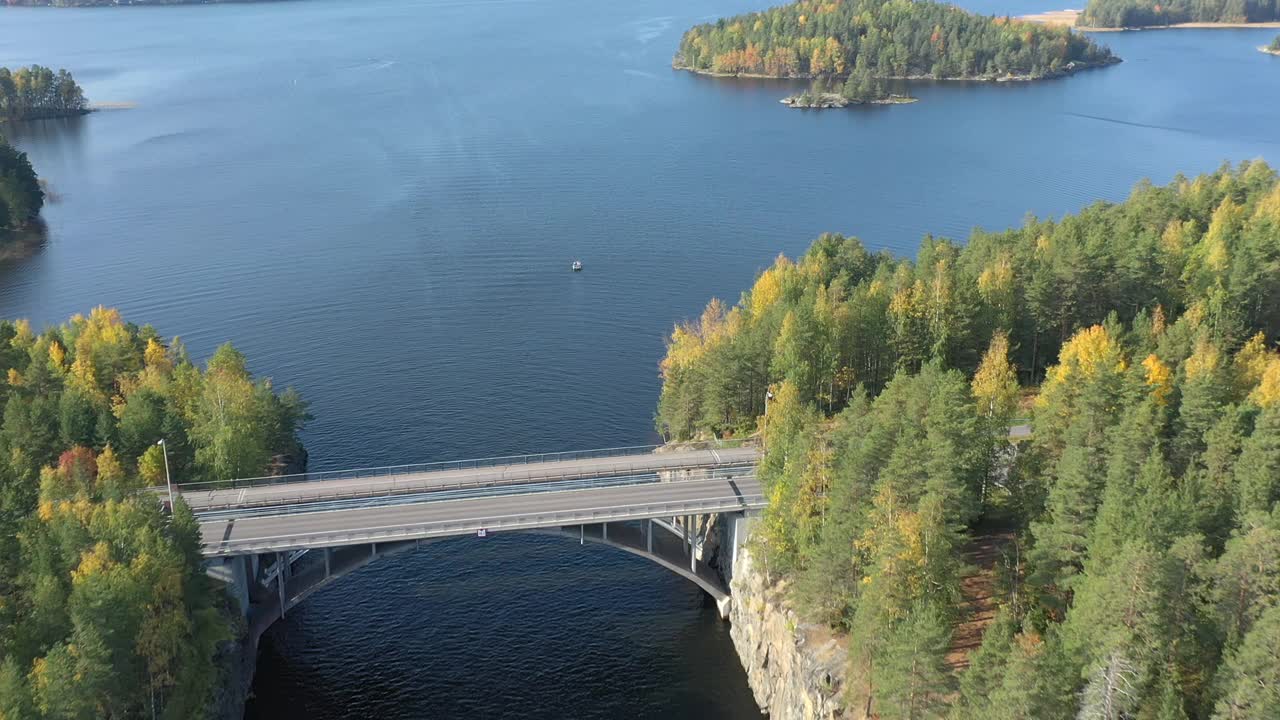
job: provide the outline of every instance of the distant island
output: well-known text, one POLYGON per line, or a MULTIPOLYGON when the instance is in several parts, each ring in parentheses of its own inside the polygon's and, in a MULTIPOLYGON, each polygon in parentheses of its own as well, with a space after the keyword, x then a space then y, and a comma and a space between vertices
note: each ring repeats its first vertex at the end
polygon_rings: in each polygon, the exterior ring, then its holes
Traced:
POLYGON ((1114 29, 1126 29, 1172 27, 1220 27, 1263 26, 1280 21, 1280 5, 1271 0, 1264 0, 1260 2, 1241 0, 1090 0, 1076 22, 1081 28, 1114 29))
POLYGON ((916 98, 899 95, 889 95, 883 98, 864 100, 852 99, 840 93, 815 93, 808 90, 801 93, 784 98, 779 102, 792 108, 805 109, 819 109, 844 108, 853 105, 885 105, 908 104, 919 102, 916 98))
POLYGON ((1280 56, 1280 35, 1278 35, 1269 46, 1259 48, 1262 52, 1274 55, 1280 56))
POLYGON ((242 2, 251 0, 5 0, 6 4, 13 6, 44 7, 96 7, 172 5, 209 4, 224 2, 242 2))
POLYGON ((1083 32, 1107 32, 1133 30, 1160 29, 1228 29, 1265 28, 1280 28, 1280 20, 1248 22, 1208 21, 1193 21, 1168 24, 1109 26, 1097 26, 1089 24, 1084 18, 1085 11, 1074 9, 1065 9, 1024 15, 1017 18, 1022 21, 1071 28, 1083 32))
POLYGON ((781 103, 792 108, 817 109, 842 108, 861 105, 893 105, 915 103, 917 98, 891 93, 882 81, 875 77, 863 66, 852 71, 844 82, 829 89, 827 79, 823 77, 815 78, 809 89, 782 99, 781 103))
POLYGON ((85 114, 91 110, 82 89, 67 70, 53 71, 47 67, 32 65, 12 70, 0 66, 0 119, 11 120, 26 120, 75 116, 85 114))
POLYGON ((685 33, 673 61, 673 67, 703 74, 779 78, 847 78, 855 76, 877 80, 905 79, 1032 80, 1066 75, 1080 70, 1120 62, 1108 49, 1067 29, 997 17, 972 14, 954 6, 926 0, 916 2, 863 0, 837 3, 805 0, 696 26, 685 33))

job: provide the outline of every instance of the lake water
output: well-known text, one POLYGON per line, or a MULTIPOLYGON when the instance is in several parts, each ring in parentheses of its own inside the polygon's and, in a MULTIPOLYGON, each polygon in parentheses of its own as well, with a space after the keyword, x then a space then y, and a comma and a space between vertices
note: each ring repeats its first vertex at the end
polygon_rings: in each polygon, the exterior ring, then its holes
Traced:
MULTIPOLYGON (((914 106, 819 112, 783 109, 786 83, 715 80, 672 71, 668 65, 681 32, 692 23, 767 5, 757 0, 649 0, 618 4, 582 0, 311 0, 274 4, 0 12, 0 65, 40 63, 71 68, 93 101, 135 104, 72 121, 5 128, 60 198, 46 209, 50 240, 29 259, 0 266, 0 316, 52 323, 102 302, 183 339, 198 358, 229 338, 248 354, 253 370, 304 392, 317 418, 305 432, 314 470, 650 442, 663 339, 675 321, 696 315, 711 295, 734 299, 779 252, 798 254, 825 229, 857 234, 871 246, 911 254, 925 232, 962 237, 975 225, 1001 229, 1032 213, 1057 216, 1100 198, 1119 200, 1137 180, 1211 171, 1222 162, 1280 155, 1280 60, 1255 51, 1275 30, 1168 31, 1101 35, 1125 64, 1035 85, 918 84, 914 106)), ((653 565, 608 549, 514 535, 444 543, 373 565, 311 598, 265 637, 250 717, 731 718, 756 714, 724 625, 694 587, 653 565)), ((973 10, 1018 14, 1054 8, 1043 1, 980 0, 973 10)))

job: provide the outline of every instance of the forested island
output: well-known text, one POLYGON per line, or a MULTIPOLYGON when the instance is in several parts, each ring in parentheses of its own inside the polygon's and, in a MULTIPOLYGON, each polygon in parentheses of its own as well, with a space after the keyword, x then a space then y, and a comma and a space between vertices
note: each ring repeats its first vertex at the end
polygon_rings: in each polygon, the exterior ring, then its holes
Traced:
POLYGON ((1277 36, 1269 45, 1260 49, 1264 52, 1275 55, 1280 55, 1280 36, 1277 36))
POLYGON ((27 156, 10 145, 4 137, 0 135, 0 248, 13 240, 23 231, 37 221, 44 202, 44 194, 36 174, 27 156))
POLYGON ((1169 26, 1190 23, 1218 24, 1231 25, 1280 21, 1280 1, 1276 0, 1090 0, 1077 22, 1081 26, 1101 28, 1132 28, 1169 26))
POLYGON ((854 0, 847 2, 802 1, 696 26, 684 34, 672 66, 702 73, 784 78, 857 77, 880 80, 922 78, 949 79, 1040 79, 1119 61, 1109 50, 1068 29, 970 13, 954 6, 926 0, 854 0))
MULTIPOLYGON (((17 121, 74 116, 89 112, 88 103, 81 88, 66 70, 53 71, 46 67, 32 65, 12 70, 0 66, 0 120, 17 121)), ((12 254, 12 247, 26 247, 37 234, 26 231, 40 227, 39 214, 45 202, 45 194, 35 171, 25 153, 18 151, 0 135, 0 258, 12 254)))
POLYGON ((995 233, 975 231, 964 245, 927 236, 914 262, 868 251, 857 239, 824 234, 797 263, 780 256, 733 308, 713 299, 699 319, 676 327, 664 359, 657 427, 672 438, 760 434, 766 454, 758 470, 770 504, 749 545, 802 619, 826 624, 848 638, 847 706, 860 717, 983 720, 1120 718, 1241 720, 1280 717, 1280 353, 1280 181, 1260 160, 1161 187, 1142 182, 1124 203, 1099 203, 1059 220, 1030 219, 1020 228, 995 233), (963 611, 975 576, 997 602, 993 620, 976 619, 963 611), (971 565, 973 547, 995 547, 997 560, 981 571, 971 565), (1028 422, 1031 438, 1010 441, 1010 427, 1028 422))
POLYGON ((0 66, 0 118, 11 120, 22 120, 76 116, 89 112, 89 104, 81 88, 67 70, 54 71, 43 66, 33 65, 12 70, 0 66))
POLYGON ((175 483, 265 474, 274 456, 301 454, 297 432, 307 417, 305 405, 292 390, 277 394, 269 381, 252 378, 243 356, 228 344, 218 349, 202 372, 177 340, 165 343, 153 328, 125 323, 117 311, 101 308, 38 334, 24 321, 0 323, 0 400, 4 407, 0 433, 0 716, 8 720, 118 718, 203 718, 214 687, 222 681, 215 659, 216 647, 241 631, 227 595, 204 574, 196 520, 180 499, 171 519, 145 487, 165 484, 165 451, 175 483))

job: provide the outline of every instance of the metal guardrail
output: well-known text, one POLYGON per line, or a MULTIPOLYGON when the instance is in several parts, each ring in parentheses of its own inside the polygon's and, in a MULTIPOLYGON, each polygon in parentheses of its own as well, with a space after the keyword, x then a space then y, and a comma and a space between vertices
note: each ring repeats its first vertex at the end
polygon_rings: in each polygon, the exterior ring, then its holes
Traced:
MULTIPOLYGON (((268 476, 190 483, 180 483, 175 486, 183 490, 217 490, 330 480, 345 480, 383 477, 460 469, 474 469, 507 465, 517 465, 651 454, 665 445, 639 445, 587 450, 523 454, 472 459, 312 472, 275 476, 268 476)), ((682 443, 672 450, 726 449, 742 447, 748 444, 746 440, 724 440, 682 443)))
POLYGON ((531 482, 567 481, 657 473, 672 473, 684 475, 681 479, 708 479, 707 471, 741 468, 744 473, 755 465, 736 460, 715 464, 700 464, 696 467, 663 465, 658 454, 658 460, 648 464, 631 462, 573 472, 564 472, 542 475, 527 472, 511 475, 504 473, 495 478, 475 479, 461 479, 450 482, 425 483, 417 473, 405 473, 401 476, 353 477, 361 481, 360 486, 326 491, 315 489, 314 485, 299 483, 298 494, 257 498, 235 493, 236 488, 216 488, 192 491, 189 487, 182 490, 182 494, 197 513, 221 510, 384 497, 418 493, 513 486, 531 482))
POLYGON ((767 505, 762 493, 667 503, 653 503, 578 509, 573 511, 529 514, 524 513, 364 528, 354 531, 321 531, 261 537, 237 541, 218 542, 203 548, 205 557, 228 556, 293 549, 328 547, 468 534, 482 530, 505 531, 651 518, 672 515, 703 514, 731 509, 759 509, 767 505))
MULTIPOLYGON (((465 481, 427 487, 410 485, 388 489, 366 488, 341 492, 309 494, 301 497, 266 499, 258 502, 212 503, 193 508, 197 519, 228 519, 232 517, 260 517, 285 516, 332 509, 356 509, 437 501, 437 495, 446 500, 521 495, 615 487, 620 479, 632 481, 625 484, 652 484, 662 482, 660 475, 669 471, 647 472, 637 470, 613 474, 583 473, 580 477, 569 475, 540 478, 528 478, 485 481, 465 481), (454 496, 458 491, 496 491, 491 494, 472 495, 460 498, 454 496), (388 502, 399 498, 405 498, 399 502, 388 502), (601 481, 594 484, 582 481, 601 481)), ((729 465, 670 470, 682 476, 671 482, 687 482, 723 479, 755 479, 755 465, 729 465)))

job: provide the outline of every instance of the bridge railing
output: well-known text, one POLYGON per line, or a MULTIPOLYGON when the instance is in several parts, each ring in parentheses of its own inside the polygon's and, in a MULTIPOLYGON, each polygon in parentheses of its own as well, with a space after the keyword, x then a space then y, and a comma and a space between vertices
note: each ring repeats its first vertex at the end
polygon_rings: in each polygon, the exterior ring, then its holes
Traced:
MULTIPOLYGON (((475 469, 511 465, 520 465, 651 454, 665 445, 640 445, 609 448, 543 453, 531 453, 493 457, 325 471, 319 471, 273 476, 266 476, 177 484, 184 491, 193 491, 255 487, 306 482, 376 478, 455 470, 475 469)), ((722 449, 741 447, 746 444, 746 440, 714 440, 679 444, 679 450, 722 449)))
POLYGON ((424 485, 422 481, 409 478, 363 478, 359 484, 344 486, 305 486, 287 494, 273 493, 267 497, 243 497, 234 490, 213 490, 203 493, 184 490, 184 496, 197 515, 242 510, 249 514, 258 514, 256 510, 269 509, 275 514, 285 515, 313 511, 316 505, 363 500, 370 506, 406 496, 422 496, 423 500, 437 499, 440 495, 470 490, 479 491, 499 491, 528 486, 546 486, 550 489, 572 489, 565 484, 591 480, 608 481, 622 477, 633 478, 638 482, 659 482, 665 473, 678 482, 754 477, 755 466, 749 463, 729 462, 722 465, 693 468, 647 466, 633 463, 611 465, 607 468, 588 471, 562 472, 547 476, 509 475, 481 479, 467 478, 424 485))
POLYGON ((447 520, 369 527, 348 531, 314 531, 208 543, 203 550, 206 557, 228 556, 296 549, 330 547, 471 534, 480 531, 509 531, 698 514, 763 508, 766 503, 762 492, 685 501, 596 507, 544 513, 520 513, 455 520, 447 520))
MULTIPOLYGON (((394 478, 456 470, 471 470, 583 460, 648 455, 654 455, 661 445, 638 445, 623 447, 606 447, 599 450, 580 450, 561 452, 541 452, 537 454, 511 455, 465 460, 448 460, 436 462, 418 462, 408 465, 386 465, 375 468, 358 468, 346 470, 325 470, 287 475, 265 475, 259 478, 240 478, 232 480, 210 480, 198 483, 177 483, 177 487, 184 493, 226 491, 234 489, 281 486, 286 484, 323 482, 323 480, 375 480, 381 478, 394 478)), ((685 443, 679 450, 725 450, 729 448, 746 446, 742 441, 719 441, 715 442, 685 443)), ((149 488, 153 492, 164 493, 165 487, 149 488)))

